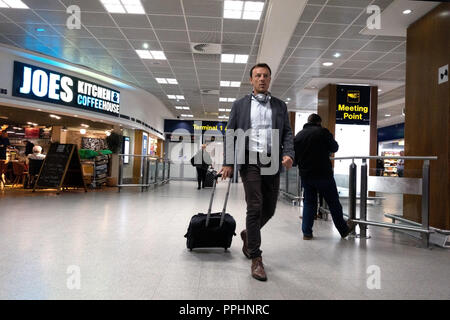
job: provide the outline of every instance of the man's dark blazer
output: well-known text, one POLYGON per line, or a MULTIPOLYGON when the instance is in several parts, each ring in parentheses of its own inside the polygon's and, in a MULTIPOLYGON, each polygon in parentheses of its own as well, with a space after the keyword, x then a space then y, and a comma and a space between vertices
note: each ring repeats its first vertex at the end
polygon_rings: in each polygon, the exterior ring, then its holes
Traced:
MULTIPOLYGON (((237 159, 243 159, 246 150, 248 150, 249 142, 248 136, 245 137, 245 145, 242 143, 235 143, 235 138, 232 131, 235 130, 241 129, 245 132, 251 128, 251 96, 250 94, 234 102, 231 111, 227 126, 226 137, 224 145, 224 165, 233 166, 235 159, 227 159, 227 150, 233 147, 237 155, 237 159)), ((291 128, 286 104, 278 98, 271 97, 270 102, 272 113, 272 129, 279 129, 279 150, 280 166, 282 157, 286 155, 290 157, 294 160, 295 154, 293 144, 293 136, 291 128)), ((243 164, 238 160, 238 165, 243 164)), ((273 141, 271 146, 274 146, 273 141)))

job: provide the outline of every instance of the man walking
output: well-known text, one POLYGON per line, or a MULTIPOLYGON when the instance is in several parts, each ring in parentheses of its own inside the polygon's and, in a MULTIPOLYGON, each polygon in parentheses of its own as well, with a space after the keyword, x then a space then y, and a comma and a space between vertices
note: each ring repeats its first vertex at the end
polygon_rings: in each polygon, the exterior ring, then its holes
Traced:
POLYGON ((250 71, 250 81, 253 87, 252 93, 234 102, 227 127, 224 157, 224 165, 221 171, 223 180, 232 176, 235 159, 235 151, 238 168, 243 182, 247 206, 246 221, 246 229, 241 232, 241 237, 243 241, 243 253, 247 258, 252 259, 251 274, 257 280, 265 281, 267 278, 262 261, 261 240, 261 229, 274 214, 278 197, 280 178, 280 163, 288 169, 292 167, 294 157, 293 138, 286 105, 283 101, 271 96, 268 91, 271 79, 271 69, 266 63, 254 65, 250 71))
POLYGON ((335 226, 338 230, 342 238, 345 238, 348 234, 354 230, 356 223, 348 221, 347 224, 343 217, 342 207, 340 203, 336 185, 333 174, 330 158, 331 153, 336 153, 339 147, 329 130, 321 126, 322 121, 320 116, 316 114, 311 114, 308 118, 308 122, 304 125, 303 130, 297 134, 294 141, 295 155, 295 160, 298 165, 304 191, 304 204, 302 225, 303 237, 304 240, 313 240, 313 233, 312 229, 314 221, 314 216, 317 211, 317 194, 319 193, 323 196, 329 207, 333 220, 335 226))

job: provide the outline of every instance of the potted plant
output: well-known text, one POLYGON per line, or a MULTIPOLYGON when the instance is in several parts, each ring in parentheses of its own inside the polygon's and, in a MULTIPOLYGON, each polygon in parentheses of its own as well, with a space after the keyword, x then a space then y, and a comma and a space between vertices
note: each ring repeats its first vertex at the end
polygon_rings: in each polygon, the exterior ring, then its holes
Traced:
MULTIPOLYGON (((114 132, 110 132, 112 133, 108 136, 107 135, 106 141, 108 145, 109 151, 110 149, 113 154, 111 155, 112 169, 114 173, 117 167, 119 159, 117 154, 121 152, 123 136, 114 132)), ((110 186, 117 186, 117 178, 113 173, 113 176, 108 178, 107 181, 107 185, 110 186)))
POLYGON ((108 146, 109 149, 115 154, 119 152, 121 150, 123 137, 120 135, 114 132, 111 132, 111 133, 106 139, 108 146))

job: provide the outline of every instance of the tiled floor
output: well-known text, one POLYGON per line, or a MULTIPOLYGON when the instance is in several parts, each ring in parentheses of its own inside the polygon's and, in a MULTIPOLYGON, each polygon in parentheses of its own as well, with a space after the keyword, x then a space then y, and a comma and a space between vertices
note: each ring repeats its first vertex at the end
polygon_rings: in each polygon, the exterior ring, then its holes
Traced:
MULTIPOLYGON (((315 240, 303 242, 300 232, 299 208, 280 200, 276 214, 262 231, 264 261, 269 280, 263 284, 250 277, 250 263, 241 252, 241 240, 236 236, 228 253, 220 249, 187 251, 184 236, 191 215, 207 210, 210 190, 196 190, 194 182, 173 182, 142 194, 136 190, 125 190, 119 193, 114 189, 102 192, 75 192, 62 194, 7 192, 0 195, 0 299, 450 299, 450 251, 435 246, 432 250, 421 248, 419 242, 405 235, 385 229, 370 228, 370 240, 348 239, 342 240, 330 221, 317 221, 314 228, 315 240), (367 270, 371 265, 379 268, 380 289, 369 289, 367 284, 376 283, 367 270), (68 273, 70 265, 79 268, 80 289, 69 289, 76 281, 76 273, 68 273)), ((237 234, 245 225, 245 205, 242 184, 232 186, 228 209, 237 221, 237 234)), ((388 197, 381 205, 369 205, 370 218, 382 220, 382 212, 398 213, 401 208, 397 198, 388 197)), ((218 188, 214 209, 221 210, 226 184, 222 182, 218 188)))

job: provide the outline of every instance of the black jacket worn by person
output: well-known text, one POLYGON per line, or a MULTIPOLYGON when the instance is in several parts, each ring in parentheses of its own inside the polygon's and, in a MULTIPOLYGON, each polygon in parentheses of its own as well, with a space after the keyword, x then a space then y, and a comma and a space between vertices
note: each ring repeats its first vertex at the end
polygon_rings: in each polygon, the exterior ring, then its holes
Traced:
MULTIPOLYGON (((229 157, 230 154, 234 155, 236 152, 236 158, 238 162, 238 170, 242 164, 241 160, 246 158, 245 153, 249 148, 249 139, 247 134, 245 137, 245 143, 240 144, 236 141, 232 131, 241 130, 246 133, 251 127, 251 105, 252 95, 246 95, 246 96, 234 102, 232 107, 227 125, 226 139, 224 145, 224 166, 232 166, 235 160, 231 157, 231 160, 229 157), (228 153, 231 148, 234 152, 228 153)), ((281 161, 283 156, 288 156, 294 159, 293 140, 293 136, 289 120, 289 116, 286 104, 281 100, 272 96, 270 100, 272 115, 272 129, 279 130, 278 141, 279 150, 276 151, 281 161)), ((273 149, 271 153, 275 153, 273 149)))
POLYGON ((313 178, 333 176, 333 172, 330 159, 329 158, 331 153, 335 153, 339 147, 329 130, 318 125, 306 123, 303 128, 296 136, 294 140, 295 162, 298 166, 300 176, 313 178))

